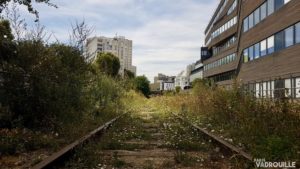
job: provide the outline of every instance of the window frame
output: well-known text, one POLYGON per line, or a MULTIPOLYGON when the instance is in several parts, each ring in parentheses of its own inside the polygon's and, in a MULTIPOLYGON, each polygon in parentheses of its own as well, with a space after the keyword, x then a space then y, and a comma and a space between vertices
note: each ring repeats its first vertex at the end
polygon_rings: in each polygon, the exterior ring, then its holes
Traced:
POLYGON ((267 16, 267 2, 264 2, 260 7, 260 19, 261 21, 265 19, 267 16), (264 17, 263 17, 262 13, 263 15, 262 10, 263 12, 262 8, 263 9, 265 10, 264 15, 265 13, 264 17))
POLYGON ((267 40, 267 55, 271 54, 275 52, 275 38, 273 34, 272 36, 268 37, 267 40), (273 44, 274 45, 270 48, 269 44, 270 46, 269 42, 272 42, 273 44), (269 40, 272 39, 272 41, 269 40), (269 50, 272 49, 271 51, 269 50))
POLYGON ((268 16, 274 13, 275 9, 275 1, 273 0, 267 0, 267 16, 268 16), (272 5, 272 8, 269 6, 272 5), (272 11, 269 10, 272 9, 272 11))
POLYGON ((247 32, 249 29, 249 17, 246 17, 244 20, 243 24, 243 28, 244 30, 242 31, 247 32), (245 21, 246 21, 246 22, 245 23, 245 21), (245 28, 246 28, 246 29, 245 30, 245 28))
POLYGON ((295 30, 294 34, 295 38, 294 36, 295 42, 295 44, 299 44, 300 42, 300 22, 297 23, 293 26, 295 26, 294 30, 295 28, 294 32, 295 30))
POLYGON ((259 44, 260 44, 260 57, 267 55, 267 39, 262 40, 259 44), (262 50, 263 48, 264 46, 264 50, 262 50))
POLYGON ((254 14, 252 13, 247 17, 249 18, 248 21, 249 27, 248 25, 249 29, 250 29, 254 27, 254 14), (250 21, 252 20, 252 24, 250 21), (249 24, 251 23, 251 25, 249 24))
POLYGON ((294 45, 295 44, 295 40, 294 36, 295 37, 294 35, 295 31, 294 29, 294 25, 293 25, 289 27, 284 30, 284 37, 285 45, 284 43, 285 48, 287 48, 294 45), (290 40, 292 40, 291 44, 287 43, 290 42, 287 38, 289 37, 288 35, 292 36, 289 38, 293 38, 290 40), (291 35, 286 33, 292 33, 291 35), (287 31, 291 31, 292 32, 287 32, 287 31))
POLYGON ((253 22, 254 26, 258 24, 258 22, 259 24, 261 20, 260 17, 260 7, 256 9, 253 13, 253 19, 254 17, 253 22), (257 17, 259 18, 256 18, 257 17))

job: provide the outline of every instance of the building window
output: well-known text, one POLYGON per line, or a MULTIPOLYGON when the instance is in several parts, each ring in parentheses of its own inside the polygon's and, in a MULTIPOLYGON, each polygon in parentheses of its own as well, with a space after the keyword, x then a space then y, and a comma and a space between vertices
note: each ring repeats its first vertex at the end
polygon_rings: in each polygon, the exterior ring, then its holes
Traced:
POLYGON ((267 42, 268 41, 264 40, 260 42, 260 56, 265 56, 267 53, 267 42))
POLYGON ((253 60, 254 58, 254 47, 252 46, 250 47, 249 48, 249 61, 253 60))
POLYGON ((255 59, 259 58, 260 54, 260 44, 258 43, 254 45, 254 57, 255 59))
POLYGON ((267 6, 265 2, 260 8, 261 21, 262 20, 265 18, 266 18, 267 14, 267 6))
POLYGON ((294 43, 294 27, 292 26, 286 29, 285 30, 285 47, 288 47, 293 45, 294 43))
POLYGON ((285 47, 284 43, 285 45, 284 32, 285 31, 280 31, 282 32, 278 32, 276 35, 275 33, 275 51, 278 51, 284 48, 285 47))
POLYGON ((271 15, 274 11, 274 0, 268 0, 267 3, 267 7, 268 15, 271 15))
POLYGON ((248 18, 247 16, 244 20, 243 27, 244 32, 248 31, 249 25, 248 18))
POLYGON ((254 25, 254 19, 253 12, 250 16, 249 14, 249 29, 251 29, 254 25))
POLYGON ((300 43, 300 22, 296 24, 295 27, 295 39, 296 43, 300 43))
POLYGON ((283 1, 285 0, 275 0, 275 10, 277 10, 283 6, 285 2, 283 1))
POLYGON ((267 48, 268 54, 270 54, 274 52, 274 36, 272 36, 268 38, 267 41, 267 48))
POLYGON ((244 50, 243 53, 244 59, 244 63, 247 63, 249 61, 248 48, 244 50))
POLYGON ((255 10, 254 15, 254 25, 258 24, 260 21, 260 10, 259 9, 261 8, 259 8, 255 10))

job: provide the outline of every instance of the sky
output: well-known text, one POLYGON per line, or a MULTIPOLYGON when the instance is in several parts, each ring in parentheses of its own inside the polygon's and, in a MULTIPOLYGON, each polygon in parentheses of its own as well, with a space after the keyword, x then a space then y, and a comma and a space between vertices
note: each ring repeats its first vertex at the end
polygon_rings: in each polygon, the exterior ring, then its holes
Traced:
MULTIPOLYGON (((137 75, 146 75, 150 81, 153 81, 154 76, 160 73, 168 75, 176 75, 186 68, 186 66, 200 59, 200 47, 204 45, 204 32, 206 27, 218 4, 219 0, 51 0, 59 7, 57 9, 43 4, 35 4, 34 6, 39 12, 40 20, 41 24, 45 26, 47 31, 53 33, 58 40, 64 42, 68 40, 72 21, 73 23, 85 19, 86 23, 94 28, 93 36, 100 36, 113 37, 117 34, 133 41, 133 65, 137 66, 137 75)), ((33 21, 35 17, 21 8, 22 14, 27 22, 33 21)))

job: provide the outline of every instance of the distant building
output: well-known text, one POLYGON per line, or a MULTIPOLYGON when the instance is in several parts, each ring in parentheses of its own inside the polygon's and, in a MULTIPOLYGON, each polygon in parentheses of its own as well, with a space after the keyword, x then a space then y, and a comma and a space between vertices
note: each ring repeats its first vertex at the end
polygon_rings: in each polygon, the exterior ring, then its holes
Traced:
POLYGON ((174 90, 175 88, 175 76, 167 76, 163 74, 159 73, 158 76, 154 77, 154 82, 155 83, 151 84, 153 89, 158 89, 158 85, 159 87, 159 91, 167 91, 174 90))
POLYGON ((203 77, 203 62, 202 64, 201 60, 198 60, 194 65, 193 69, 191 71, 189 78, 189 83, 191 83, 196 79, 202 79, 203 77))
POLYGON ((98 53, 105 52, 109 52, 113 54, 119 58, 120 62, 120 70, 119 74, 124 75, 124 71, 125 69, 130 71, 136 74, 136 67, 132 65, 132 41, 127 39, 126 38, 122 36, 118 36, 113 38, 109 38, 101 36, 100 37, 96 37, 90 38, 87 40, 86 51, 86 59, 90 62, 91 62, 95 61, 98 54, 98 53))
POLYGON ((182 71, 176 76, 175 81, 175 87, 179 87, 178 86, 183 90, 184 90, 188 88, 189 88, 190 84, 189 86, 189 76, 188 78, 189 73, 186 72, 188 71, 182 71))

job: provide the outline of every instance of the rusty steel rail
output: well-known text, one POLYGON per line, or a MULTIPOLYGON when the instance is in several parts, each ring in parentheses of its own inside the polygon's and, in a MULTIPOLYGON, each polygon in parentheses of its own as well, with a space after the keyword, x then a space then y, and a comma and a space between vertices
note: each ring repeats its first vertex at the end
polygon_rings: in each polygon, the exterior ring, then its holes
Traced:
POLYGON ((199 131, 211 138, 216 142, 223 146, 231 151, 240 155, 246 159, 252 162, 253 162, 253 157, 249 154, 245 152, 241 149, 227 142, 216 135, 207 131, 208 130, 203 129, 189 121, 188 121, 182 117, 174 113, 171 113, 179 119, 186 123, 190 125, 199 131))
POLYGON ((88 134, 84 136, 70 144, 66 146, 60 150, 54 153, 50 156, 44 159, 44 160, 37 164, 32 167, 32 169, 41 169, 52 168, 58 164, 62 164, 71 153, 77 148, 83 145, 88 142, 91 138, 93 138, 98 134, 99 134, 107 129, 117 120, 122 117, 125 113, 109 121, 108 122, 92 131, 88 134))

